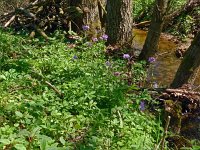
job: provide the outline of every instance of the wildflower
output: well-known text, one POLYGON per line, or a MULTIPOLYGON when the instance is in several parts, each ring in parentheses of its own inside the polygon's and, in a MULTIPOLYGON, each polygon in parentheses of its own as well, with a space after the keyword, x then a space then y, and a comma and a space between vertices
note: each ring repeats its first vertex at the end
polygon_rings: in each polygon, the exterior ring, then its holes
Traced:
POLYGON ((148 62, 152 63, 156 61, 157 60, 153 57, 149 57, 148 60, 148 62))
POLYGON ((79 58, 75 55, 74 54, 73 59, 77 59, 79 58))
POLYGON ((114 76, 120 76, 121 73, 119 72, 114 72, 114 76))
POLYGON ((145 109, 145 102, 144 101, 140 101, 139 109, 142 111, 146 110, 145 109))
POLYGON ((128 54, 124 54, 123 57, 125 59, 130 59, 130 55, 128 54))
POLYGON ((93 43, 94 42, 97 42, 99 40, 96 38, 92 38, 93 43))
POLYGON ((105 34, 101 36, 102 39, 106 41, 107 41, 108 37, 109 36, 105 34))
POLYGON ((89 30, 89 26, 88 25, 84 25, 83 24, 82 29, 85 31, 89 30))

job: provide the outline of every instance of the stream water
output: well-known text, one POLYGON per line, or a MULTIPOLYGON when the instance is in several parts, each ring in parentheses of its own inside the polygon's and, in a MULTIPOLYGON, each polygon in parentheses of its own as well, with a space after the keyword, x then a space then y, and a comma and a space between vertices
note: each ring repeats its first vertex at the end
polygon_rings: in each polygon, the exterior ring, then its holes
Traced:
MULTIPOLYGON (((149 71, 149 75, 148 75, 151 81, 151 82, 158 83, 156 84, 160 87, 165 87, 170 85, 173 80, 173 79, 180 64, 181 60, 175 56, 175 51, 177 48, 177 44, 176 44, 172 41, 168 39, 163 36, 161 36, 159 44, 159 49, 156 55, 156 61, 150 67, 149 71)), ((145 40, 147 33, 148 32, 138 29, 133 29, 134 39, 134 45, 136 48, 141 50, 145 41, 145 40)), ((198 86, 200 85, 200 75, 199 73, 194 83, 197 87, 198 86)))
MULTIPOLYGON (((181 62, 181 59, 177 58, 175 55, 175 51, 177 48, 177 44, 175 44, 172 40, 168 40, 165 36, 161 36, 159 44, 159 49, 156 55, 156 61, 152 64, 150 64, 148 72, 148 79, 146 87, 152 86, 156 83, 158 87, 168 87, 171 83, 181 62)), ((182 128, 181 131, 183 136, 189 139, 197 139, 200 143, 200 109, 199 107, 198 112, 199 113, 193 114, 185 121, 181 124, 182 128)), ((145 41, 146 36, 148 32, 141 30, 137 29, 133 29, 134 39, 134 44, 135 48, 141 50, 145 41)), ((200 92, 200 88, 198 88, 200 84, 200 74, 198 74, 194 83, 194 87, 200 92)), ((175 141, 180 145, 181 145, 181 140, 183 143, 183 140, 179 138, 176 140, 173 139, 173 140, 175 144, 175 141)))

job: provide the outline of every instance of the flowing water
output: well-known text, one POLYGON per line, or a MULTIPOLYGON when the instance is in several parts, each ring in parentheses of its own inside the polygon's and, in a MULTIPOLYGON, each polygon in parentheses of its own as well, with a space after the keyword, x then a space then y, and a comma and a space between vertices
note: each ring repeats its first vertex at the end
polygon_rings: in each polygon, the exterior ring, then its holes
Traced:
MULTIPOLYGON (((156 60, 149 69, 149 76, 150 80, 157 83, 159 87, 168 87, 171 83, 172 82, 178 68, 180 64, 181 60, 182 59, 178 59, 175 55, 175 51, 177 48, 177 43, 176 45, 173 41, 169 40, 163 36, 161 36, 159 44, 159 49, 156 55, 156 60)), ((136 48, 141 50, 145 41, 145 40, 147 33, 148 32, 138 29, 133 29, 134 39, 134 45, 136 48)), ((200 75, 199 73, 194 83, 196 86, 200 85, 200 75)))

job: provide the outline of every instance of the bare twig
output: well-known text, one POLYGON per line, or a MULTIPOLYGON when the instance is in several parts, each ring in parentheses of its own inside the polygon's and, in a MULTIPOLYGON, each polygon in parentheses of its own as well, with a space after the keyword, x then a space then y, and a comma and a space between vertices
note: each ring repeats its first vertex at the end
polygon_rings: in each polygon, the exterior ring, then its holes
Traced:
POLYGON ((60 96, 58 97, 63 97, 63 94, 53 85, 49 82, 47 81, 44 82, 52 89, 60 96))
POLYGON ((9 20, 10 21, 6 22, 6 24, 4 26, 5 28, 9 26, 10 24, 10 22, 11 24, 13 20, 14 22, 15 16, 14 14, 9 20))

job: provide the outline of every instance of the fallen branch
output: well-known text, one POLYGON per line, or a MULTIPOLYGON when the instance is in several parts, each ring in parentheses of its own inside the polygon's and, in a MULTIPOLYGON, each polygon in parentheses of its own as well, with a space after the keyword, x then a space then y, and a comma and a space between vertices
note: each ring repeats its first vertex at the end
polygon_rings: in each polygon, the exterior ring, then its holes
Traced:
POLYGON ((49 32, 54 32, 58 27, 61 28, 66 29, 67 26, 70 19, 69 13, 67 8, 68 6, 61 5, 66 1, 62 0, 35 0, 34 2, 30 3, 26 6, 17 8, 10 12, 0 16, 0 23, 2 27, 12 27, 17 30, 24 29, 30 31, 31 38, 32 37, 34 37, 34 32, 37 32, 48 41, 49 38, 46 33, 49 32))
POLYGON ((35 20, 36 20, 36 16, 32 13, 27 10, 28 9, 22 8, 16 8, 15 13, 17 14, 21 13, 28 17, 33 18, 35 20))
POLYGON ((188 95, 195 95, 200 96, 200 92, 189 91, 185 89, 167 89, 164 91, 171 93, 178 93, 188 95))
POLYGON ((137 24, 134 24, 135 27, 141 28, 149 26, 151 21, 144 21, 137 24))
POLYGON ((49 38, 44 31, 41 30, 43 29, 38 28, 40 27, 34 26, 34 28, 41 36, 45 38, 46 42, 49 38))
POLYGON ((8 22, 6 22, 6 24, 4 26, 5 28, 9 26, 11 22, 12 24, 13 20, 14 22, 15 16, 16 15, 12 16, 8 22))
POLYGON ((52 89, 60 96, 58 97, 63 97, 63 94, 53 85, 49 82, 47 81, 44 82, 52 89))
POLYGON ((54 91, 55 91, 56 94, 61 98, 65 97, 64 96, 63 93, 59 91, 56 87, 49 82, 45 80, 45 77, 41 74, 36 71, 32 70, 31 73, 32 78, 34 78, 42 81, 46 84, 54 91))

